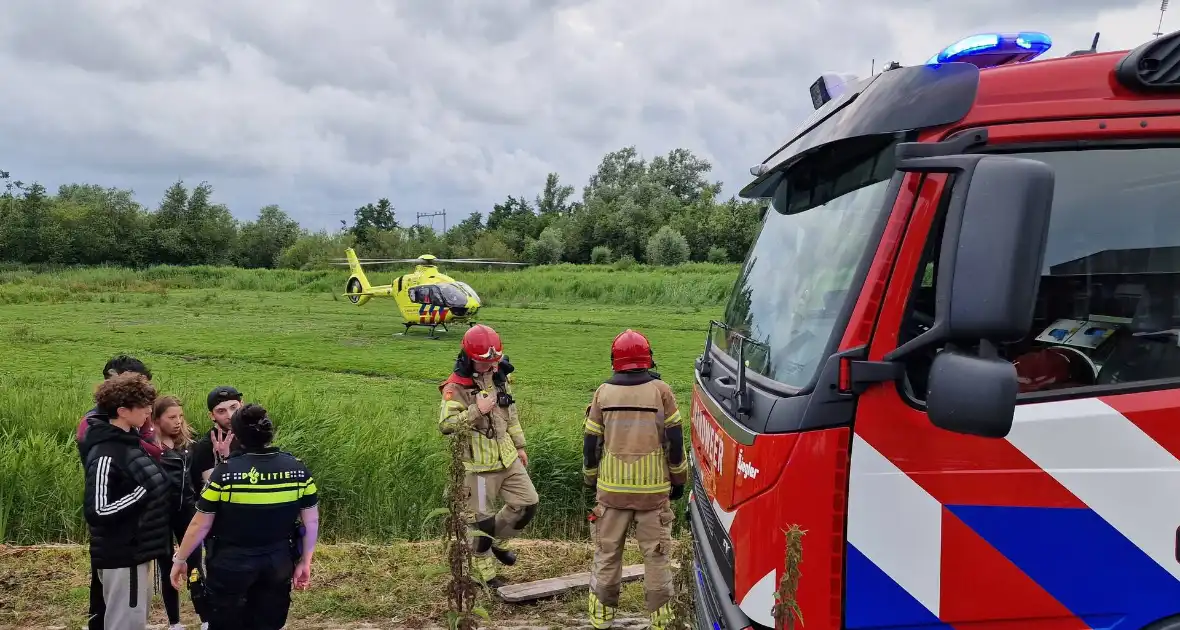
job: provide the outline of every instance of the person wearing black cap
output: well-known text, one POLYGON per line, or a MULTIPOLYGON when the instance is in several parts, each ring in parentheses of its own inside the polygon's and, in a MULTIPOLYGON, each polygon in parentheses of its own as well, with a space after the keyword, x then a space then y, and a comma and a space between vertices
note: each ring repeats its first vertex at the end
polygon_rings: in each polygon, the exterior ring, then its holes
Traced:
POLYGON ((317 489, 310 470, 296 457, 271 445, 275 426, 262 406, 250 403, 232 414, 231 428, 244 449, 215 466, 197 504, 197 511, 173 557, 172 582, 179 590, 187 574, 186 558, 206 539, 206 594, 209 611, 209 630, 240 628, 277 630, 285 624, 290 605, 292 584, 301 590, 308 587, 319 525, 317 489))
POLYGON ((242 394, 233 386, 218 386, 207 395, 207 406, 214 425, 209 432, 193 447, 191 472, 194 488, 203 488, 214 467, 227 459, 231 453, 241 451, 241 446, 232 429, 231 420, 234 413, 242 407, 242 394))

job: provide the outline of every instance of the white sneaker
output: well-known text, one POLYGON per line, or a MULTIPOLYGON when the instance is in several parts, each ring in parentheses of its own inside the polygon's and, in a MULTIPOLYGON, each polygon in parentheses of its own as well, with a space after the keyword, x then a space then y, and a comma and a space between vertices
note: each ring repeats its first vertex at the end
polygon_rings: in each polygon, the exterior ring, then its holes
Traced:
POLYGON ((201 625, 201 630, 208 630, 209 624, 208 622, 203 622, 201 625))

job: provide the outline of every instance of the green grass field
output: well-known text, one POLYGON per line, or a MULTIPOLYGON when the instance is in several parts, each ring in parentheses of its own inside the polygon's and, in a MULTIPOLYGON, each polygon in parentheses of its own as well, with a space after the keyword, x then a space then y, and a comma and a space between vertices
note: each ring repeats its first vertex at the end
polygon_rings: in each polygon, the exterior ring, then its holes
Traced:
MULTIPOLYGON (((200 432, 211 426, 203 401, 210 388, 229 383, 269 409, 278 427, 277 444, 304 459, 314 472, 321 492, 325 540, 379 542, 432 538, 439 532, 437 523, 423 521, 428 512, 442 505, 446 441, 437 433, 438 385, 451 371, 462 327, 431 341, 423 328, 406 335, 391 301, 377 300, 358 308, 340 296, 347 273, 192 268, 49 270, 0 268, 0 523, 0 541, 13 544, 85 541, 86 529, 81 513, 83 476, 71 435, 79 416, 90 407, 103 362, 117 353, 132 353, 147 362, 161 391, 181 396, 189 422, 200 432)), ((478 290, 488 306, 480 319, 499 330, 516 371, 516 394, 529 445, 530 470, 543 502, 530 537, 582 538, 587 535, 580 482, 581 420, 594 388, 610 375, 609 344, 614 335, 629 326, 646 333, 652 341, 660 371, 687 408, 693 360, 702 349, 709 319, 719 317, 738 267, 696 264, 668 269, 557 266, 508 272, 455 273, 478 290)), ((372 282, 388 282, 386 274, 372 274, 372 282)))

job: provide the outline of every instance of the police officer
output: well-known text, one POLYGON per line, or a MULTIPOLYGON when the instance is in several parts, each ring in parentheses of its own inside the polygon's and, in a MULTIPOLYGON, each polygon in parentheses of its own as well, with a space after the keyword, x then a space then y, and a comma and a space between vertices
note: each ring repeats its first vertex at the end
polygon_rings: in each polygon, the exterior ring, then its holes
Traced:
POLYGON ((516 555, 504 547, 508 540, 519 534, 535 516, 539 499, 527 470, 526 444, 510 385, 513 367, 504 354, 501 341, 495 330, 479 323, 465 332, 452 375, 440 387, 442 398, 439 427, 442 434, 450 434, 460 427, 470 432, 470 442, 464 453, 465 490, 468 507, 476 515, 474 527, 486 535, 470 535, 476 577, 494 588, 505 582, 497 573, 496 561, 506 565, 515 565, 516 555), (505 505, 497 512, 491 512, 491 501, 498 496, 505 505))
POLYGON ((188 571, 184 561, 206 538, 206 591, 210 630, 240 629, 277 630, 284 626, 289 611, 292 583, 301 590, 309 585, 312 558, 318 534, 318 494, 311 472, 299 459, 270 445, 275 428, 263 407, 251 403, 234 412, 231 421, 233 433, 244 449, 214 468, 197 504, 197 512, 173 558, 172 583, 179 590, 188 571))
POLYGON ((597 488, 597 504, 591 513, 595 543, 588 607, 592 627, 599 629, 611 627, 619 601, 623 550, 628 526, 635 521, 635 533, 645 564, 645 600, 652 630, 664 630, 672 619, 673 576, 670 567, 671 527, 675 517, 669 502, 682 496, 687 473, 680 416, 672 389, 651 369, 655 366, 650 344, 642 334, 629 329, 616 336, 610 351, 614 376, 596 389, 584 422, 584 485, 597 488))

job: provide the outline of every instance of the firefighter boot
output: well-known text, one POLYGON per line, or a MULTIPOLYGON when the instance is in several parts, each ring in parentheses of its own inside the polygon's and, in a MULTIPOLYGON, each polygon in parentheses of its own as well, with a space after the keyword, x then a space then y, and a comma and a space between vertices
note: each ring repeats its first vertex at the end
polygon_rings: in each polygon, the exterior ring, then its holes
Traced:
POLYGON ((502 577, 498 577, 494 558, 489 555, 478 555, 473 558, 474 578, 478 581, 486 583, 488 587, 495 589, 508 583, 502 577))
POLYGON ((592 627, 598 630, 608 629, 612 627, 615 616, 616 608, 605 604, 597 597, 593 590, 590 590, 588 598, 588 614, 592 627))
POLYGON ((666 630, 673 619, 673 613, 671 604, 665 604, 655 611, 650 613, 650 630, 666 630))
POLYGON ((498 541, 491 546, 491 552, 496 559, 502 564, 508 566, 512 566, 516 563, 517 558, 515 553, 507 549, 507 541, 498 541))

